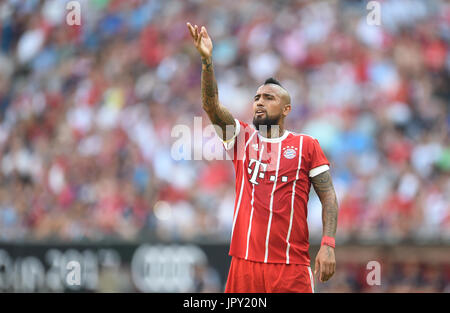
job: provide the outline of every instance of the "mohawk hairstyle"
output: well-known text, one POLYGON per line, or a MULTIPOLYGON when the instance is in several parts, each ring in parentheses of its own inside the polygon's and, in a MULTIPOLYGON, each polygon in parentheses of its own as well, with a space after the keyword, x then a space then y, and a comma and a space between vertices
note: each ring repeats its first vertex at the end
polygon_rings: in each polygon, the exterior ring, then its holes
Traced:
POLYGON ((274 84, 279 86, 283 88, 284 90, 284 88, 278 80, 272 77, 271 77, 267 79, 266 79, 264 83, 264 85, 270 84, 274 84))

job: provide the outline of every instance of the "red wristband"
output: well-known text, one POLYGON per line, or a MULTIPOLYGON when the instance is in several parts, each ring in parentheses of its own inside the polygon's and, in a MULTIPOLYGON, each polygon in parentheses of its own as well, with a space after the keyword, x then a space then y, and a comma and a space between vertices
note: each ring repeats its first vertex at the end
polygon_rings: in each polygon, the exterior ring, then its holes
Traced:
POLYGON ((321 243, 321 245, 327 245, 333 248, 335 248, 335 238, 327 236, 323 236, 321 243))

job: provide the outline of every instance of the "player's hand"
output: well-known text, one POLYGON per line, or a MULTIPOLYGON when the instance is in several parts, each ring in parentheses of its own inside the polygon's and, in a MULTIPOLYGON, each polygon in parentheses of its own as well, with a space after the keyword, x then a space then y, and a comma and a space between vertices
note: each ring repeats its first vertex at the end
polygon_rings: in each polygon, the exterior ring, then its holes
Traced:
POLYGON ((199 30, 197 25, 193 26, 189 23, 187 23, 187 26, 192 37, 196 48, 200 54, 202 58, 209 58, 212 56, 212 52, 213 46, 212 41, 207 32, 206 28, 203 25, 200 30, 199 30))
POLYGON ((322 282, 328 281, 332 277, 335 272, 336 264, 334 248, 327 245, 322 245, 320 248, 318 253, 316 257, 314 273, 316 276, 319 272, 319 280, 322 282))

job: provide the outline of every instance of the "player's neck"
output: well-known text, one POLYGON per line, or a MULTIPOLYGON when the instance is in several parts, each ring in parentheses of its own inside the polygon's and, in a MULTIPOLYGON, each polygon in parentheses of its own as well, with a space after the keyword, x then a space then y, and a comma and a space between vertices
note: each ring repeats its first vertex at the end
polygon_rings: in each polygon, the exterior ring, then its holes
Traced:
POLYGON ((266 138, 270 139, 274 139, 279 138, 283 136, 286 130, 285 130, 283 125, 282 124, 280 125, 276 125, 264 127, 260 127, 259 132, 260 135, 266 138))

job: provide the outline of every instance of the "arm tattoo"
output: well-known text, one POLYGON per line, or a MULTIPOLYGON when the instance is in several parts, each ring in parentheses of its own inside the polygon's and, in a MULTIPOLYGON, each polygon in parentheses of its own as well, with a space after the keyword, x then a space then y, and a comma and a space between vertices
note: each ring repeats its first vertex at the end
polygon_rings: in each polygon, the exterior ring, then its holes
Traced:
POLYGON ((323 235, 326 236, 334 237, 336 232, 337 225, 338 209, 338 205, 336 196, 331 177, 329 171, 326 171, 310 179, 318 196, 322 204, 323 235))
POLYGON ((204 59, 202 59, 202 64, 205 65, 205 70, 212 70, 212 60, 204 59))
POLYGON ((219 104, 218 97, 218 90, 217 83, 215 78, 214 71, 211 58, 202 58, 201 92, 202 94, 202 104, 203 108, 208 115, 210 119, 212 124, 220 127, 222 131, 222 139, 228 139, 232 137, 232 134, 226 134, 225 130, 227 125, 235 125, 234 119, 230 112, 223 106, 219 104))

